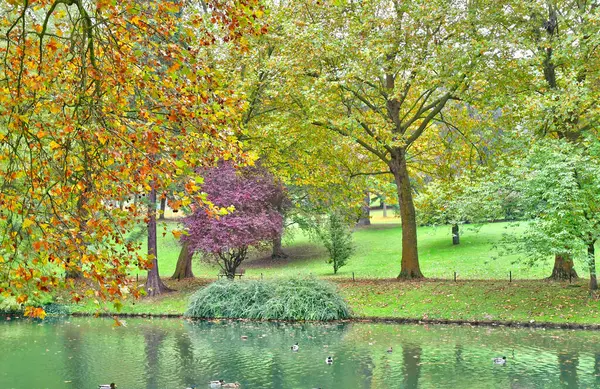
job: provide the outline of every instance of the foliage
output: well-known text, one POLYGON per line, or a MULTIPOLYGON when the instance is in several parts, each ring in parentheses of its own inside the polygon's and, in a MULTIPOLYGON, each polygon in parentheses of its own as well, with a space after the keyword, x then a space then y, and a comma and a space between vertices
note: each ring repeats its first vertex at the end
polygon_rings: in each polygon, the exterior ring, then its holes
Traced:
POLYGON ((344 319, 349 317, 350 313, 346 303, 338 294, 335 287, 328 282, 311 278, 293 278, 291 279, 280 279, 265 281, 252 281, 234 282, 225 280, 216 282, 200 290, 191 297, 186 316, 198 318, 239 318, 269 320, 317 320, 324 321, 344 319))
POLYGON ((187 234, 183 238, 189 245, 190 250, 204 252, 204 259, 216 261, 228 277, 232 277, 236 269, 245 258, 250 247, 258 247, 281 235, 283 224, 283 217, 277 208, 285 194, 284 190, 265 169, 258 167, 244 167, 237 170, 232 163, 220 163, 219 166, 203 171, 204 181, 203 189, 211 203, 217 206, 229 209, 230 213, 214 216, 209 214, 201 207, 197 207, 193 214, 183 219, 187 234))
MULTIPOLYGON (((147 193, 153 188, 166 188, 177 179, 185 183, 173 207, 193 201, 203 202, 197 187, 201 179, 192 170, 220 157, 244 156, 230 130, 242 103, 239 97, 221 84, 222 79, 206 58, 217 41, 243 49, 244 35, 260 33, 263 27, 258 19, 264 11, 257 1, 206 1, 203 8, 181 2, 89 1, 75 0, 41 1, 12 1, 0 3, 0 102, 0 216, 0 294, 16 296, 18 304, 37 305, 47 293, 69 287, 75 301, 89 296, 118 303, 129 293, 140 294, 127 274, 133 267, 146 268, 152 259, 138 254, 136 245, 121 243, 133 224, 146 216, 141 207, 131 204, 124 210, 109 205, 125 195, 147 193), (89 285, 84 293, 77 293, 71 280, 65 280, 64 273, 81 274, 89 285)), ((42 309, 25 309, 28 314, 44 314, 42 309)))
POLYGON ((335 275, 341 267, 347 264, 348 259, 352 255, 354 248, 352 237, 353 233, 349 226, 348 222, 339 213, 333 212, 326 217, 326 222, 318 226, 316 232, 320 240, 328 251, 329 257, 327 262, 333 265, 335 275))
POLYGON ((508 237, 507 241, 514 249, 523 252, 530 263, 547 260, 549 256, 567 254, 588 264, 591 275, 595 275, 594 257, 588 251, 600 237, 600 157, 597 140, 592 140, 589 147, 581 148, 563 139, 541 141, 536 144, 520 170, 520 186, 529 218, 533 219, 524 235, 517 237, 508 237))

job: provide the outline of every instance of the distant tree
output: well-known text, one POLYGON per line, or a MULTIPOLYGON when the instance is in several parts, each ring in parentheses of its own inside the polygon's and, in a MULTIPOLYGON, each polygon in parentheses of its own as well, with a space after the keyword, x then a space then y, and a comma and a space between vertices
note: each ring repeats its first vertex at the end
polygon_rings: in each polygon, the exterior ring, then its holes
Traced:
POLYGON ((415 201, 419 223, 427 225, 450 225, 452 229, 452 242, 454 246, 460 244, 460 225, 465 223, 493 221, 504 217, 503 206, 504 197, 497 192, 497 187, 489 178, 484 181, 478 178, 463 177, 452 181, 435 181, 427 185, 426 189, 417 196, 415 201))
POLYGON ((265 246, 282 233, 283 217, 277 209, 277 199, 284 195, 282 186, 276 183, 274 177, 261 167, 245 167, 237 169, 230 163, 225 162, 203 172, 204 180, 203 188, 208 200, 217 207, 227 208, 229 212, 219 212, 213 214, 202 207, 196 207, 192 214, 183 220, 188 233, 181 239, 189 244, 190 251, 194 252, 199 251, 203 253, 203 259, 218 264, 229 279, 233 278, 237 268, 247 256, 249 248, 265 246))

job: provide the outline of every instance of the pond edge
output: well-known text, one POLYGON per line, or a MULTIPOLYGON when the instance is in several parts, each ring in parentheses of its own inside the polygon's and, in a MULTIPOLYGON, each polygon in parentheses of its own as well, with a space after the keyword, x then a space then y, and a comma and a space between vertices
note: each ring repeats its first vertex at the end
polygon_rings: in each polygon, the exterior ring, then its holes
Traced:
POLYGON ((69 316, 80 317, 140 318, 173 318, 186 319, 194 321, 205 321, 224 320, 248 322, 296 322, 319 323, 378 323, 401 324, 419 324, 426 325, 430 324, 493 327, 535 328, 540 329, 560 329, 583 330, 592 330, 596 331, 600 330, 600 324, 562 323, 542 322, 494 321, 436 319, 424 319, 392 317, 376 317, 366 316, 340 320, 326 321, 294 320, 263 320, 239 318, 191 318, 187 317, 182 314, 155 314, 133 313, 108 313, 104 312, 100 313, 73 312, 69 316))

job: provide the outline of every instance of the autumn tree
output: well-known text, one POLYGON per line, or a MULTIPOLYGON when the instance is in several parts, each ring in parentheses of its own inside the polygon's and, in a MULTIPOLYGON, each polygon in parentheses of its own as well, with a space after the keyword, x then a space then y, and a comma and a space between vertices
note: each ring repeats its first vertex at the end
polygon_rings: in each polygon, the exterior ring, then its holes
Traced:
POLYGON ((447 1, 411 2, 380 0, 360 2, 347 1, 325 2, 303 1, 295 3, 290 12, 297 16, 293 24, 287 26, 287 46, 278 58, 294 76, 294 82, 289 85, 290 107, 315 129, 328 131, 335 144, 356 143, 360 155, 370 155, 380 167, 370 173, 385 171, 393 176, 397 189, 402 225, 402 256, 400 278, 421 278, 417 246, 416 222, 411 173, 418 165, 410 162, 427 148, 422 142, 429 137, 439 124, 450 119, 449 102, 466 97, 473 86, 477 86, 481 75, 489 72, 498 54, 493 41, 503 33, 493 19, 501 6, 466 3, 462 5, 447 1))
POLYGON ((156 256, 139 254, 139 244, 126 241, 125 236, 134 224, 156 216, 151 206, 148 214, 136 203, 122 210, 106 201, 127 194, 149 193, 155 188, 165 188, 176 178, 186 181, 178 195, 181 201, 203 203, 198 187, 201 180, 193 169, 224 154, 244 157, 229 129, 242 103, 239 97, 221 85, 219 76, 201 54, 219 41, 234 45, 245 35, 260 32, 263 26, 256 20, 264 11, 255 1, 208 1, 202 10, 176 2, 119 2, 68 0, 4 2, 0 5, 0 176, 0 229, 0 294, 16 296, 18 302, 27 305, 26 315, 43 315, 43 310, 34 308, 46 294, 60 288, 70 288, 75 302, 86 296, 113 301, 118 306, 126 294, 140 294, 128 274, 134 268, 157 269, 156 256), (84 294, 62 275, 66 272, 81 272, 86 286, 84 294))
POLYGON ((247 256, 250 248, 262 247, 281 233, 283 226, 283 217, 277 209, 277 199, 283 195, 281 186, 276 183, 274 177, 263 168, 257 167, 245 167, 237 169, 230 163, 220 163, 218 166, 203 172, 204 179, 203 190, 207 195, 207 199, 216 206, 228 209, 228 214, 212 215, 200 206, 189 216, 184 219, 187 234, 181 239, 189 245, 189 249, 194 252, 198 251, 202 253, 204 259, 219 265, 228 278, 233 278, 237 268, 247 256))

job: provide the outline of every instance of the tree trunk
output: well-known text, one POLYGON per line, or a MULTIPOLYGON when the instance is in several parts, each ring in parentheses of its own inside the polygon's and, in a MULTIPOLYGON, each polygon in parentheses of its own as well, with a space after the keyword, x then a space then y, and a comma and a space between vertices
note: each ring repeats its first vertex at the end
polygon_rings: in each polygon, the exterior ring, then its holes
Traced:
POLYGON ((459 225, 458 224, 454 224, 453 226, 452 224, 452 241, 453 245, 459 245, 460 241, 459 229, 459 225))
POLYGON ((283 251, 282 246, 282 237, 281 235, 272 240, 272 253, 271 258, 274 259, 284 259, 288 257, 288 255, 283 251))
POLYGON ((404 151, 401 151, 390 163, 390 168, 396 182, 399 202, 402 230, 402 248, 401 271, 398 278, 407 279, 423 278, 419 264, 417 245, 417 238, 416 215, 406 162, 404 151))
POLYGON ((383 210, 383 217, 386 218, 387 216, 387 205, 382 199, 381 202, 383 210))
POLYGON ((568 254, 555 254, 555 260, 554 267, 551 276, 547 279, 558 280, 568 280, 571 278, 579 278, 574 268, 573 258, 568 254))
POLYGON ((165 218, 165 212, 167 200, 166 195, 163 197, 161 197, 160 201, 160 205, 159 220, 164 220, 165 218))
POLYGON ((365 192, 365 196, 363 204, 361 208, 362 208, 362 212, 361 216, 356 225, 359 226, 364 226, 369 225, 371 224, 370 219, 370 196, 369 191, 365 192))
POLYGON ((588 246, 588 261, 590 276, 590 290, 593 291, 598 289, 597 277, 596 277, 595 254, 595 248, 594 246, 595 242, 591 242, 588 246))
POLYGON ((186 241, 184 241, 178 258, 175 271, 171 278, 175 280, 181 280, 187 278, 194 278, 192 270, 192 263, 193 253, 189 249, 189 243, 186 241))
POLYGON ((148 255, 152 260, 152 266, 149 270, 145 287, 147 292, 148 296, 154 296, 171 290, 161 281, 159 273, 157 255, 157 240, 156 217, 156 191, 153 185, 148 200, 148 255))

